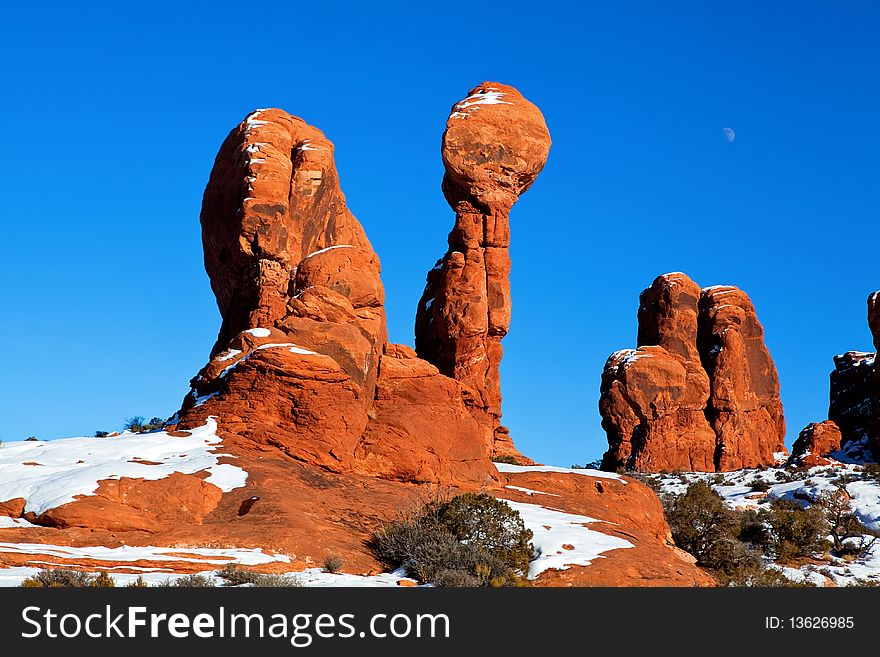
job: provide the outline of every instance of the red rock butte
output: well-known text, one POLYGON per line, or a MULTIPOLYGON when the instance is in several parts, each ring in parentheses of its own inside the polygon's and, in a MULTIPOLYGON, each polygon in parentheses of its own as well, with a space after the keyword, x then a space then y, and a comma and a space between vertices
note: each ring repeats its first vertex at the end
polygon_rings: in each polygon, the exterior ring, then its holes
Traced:
POLYGON ((599 409, 610 446, 603 459, 603 469, 624 469, 650 472, 673 471, 727 471, 773 464, 785 450, 785 424, 776 369, 764 342, 764 333, 751 300, 742 290, 732 286, 716 286, 702 289, 682 272, 659 276, 640 296, 637 348, 618 351, 609 358, 603 371, 599 409))

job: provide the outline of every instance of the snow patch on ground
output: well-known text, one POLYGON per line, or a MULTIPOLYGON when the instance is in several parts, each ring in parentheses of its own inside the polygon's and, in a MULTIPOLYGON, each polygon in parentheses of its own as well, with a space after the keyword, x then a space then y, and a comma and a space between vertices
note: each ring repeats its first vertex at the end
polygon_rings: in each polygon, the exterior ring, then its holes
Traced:
POLYGON ((505 488, 515 490, 526 494, 532 496, 536 494, 552 496, 556 497, 560 497, 559 495, 517 486, 513 485, 506 485, 505 488))
POLYGON ((14 543, 0 542, 0 552, 8 553, 45 555, 66 559, 110 561, 136 563, 140 561, 161 562, 185 562, 224 565, 235 562, 244 565, 257 565, 275 562, 290 563, 292 558, 283 554, 267 554, 260 548, 247 549, 243 548, 178 548, 147 546, 143 547, 124 546, 113 548, 101 546, 76 547, 34 543, 14 543))
POLYGON ((117 480, 123 477, 156 480, 165 478, 176 472, 191 474, 206 471, 211 474, 206 480, 226 492, 244 486, 248 475, 244 470, 234 465, 217 463, 220 457, 229 455, 213 452, 221 441, 217 434, 217 424, 215 418, 209 418, 204 426, 191 430, 187 437, 172 437, 163 431, 144 434, 124 433, 118 436, 101 438, 71 438, 48 441, 29 441, 5 444, 0 451, 0 501, 23 497, 26 501, 25 511, 39 513, 73 501, 79 495, 94 495, 101 480, 117 480))
POLYGON ((570 566, 588 566, 605 552, 615 549, 632 548, 633 544, 624 539, 589 529, 584 525, 601 521, 589 517, 567 513, 537 505, 503 500, 513 509, 519 512, 525 526, 534 533, 533 543, 541 552, 540 556, 530 563, 528 578, 533 579, 548 569, 565 570, 570 566))

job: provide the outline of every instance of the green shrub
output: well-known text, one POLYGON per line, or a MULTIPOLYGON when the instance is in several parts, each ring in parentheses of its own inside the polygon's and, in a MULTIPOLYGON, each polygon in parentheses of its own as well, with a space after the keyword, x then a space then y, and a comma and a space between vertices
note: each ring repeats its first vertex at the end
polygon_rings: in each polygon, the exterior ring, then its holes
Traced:
POLYGON ((382 563, 392 568, 403 567, 408 575, 422 582, 433 582, 439 578, 445 583, 479 581, 482 586, 518 585, 527 573, 529 561, 535 557, 531 531, 526 529, 518 513, 504 502, 486 494, 467 493, 445 501, 430 502, 409 518, 386 523, 368 540, 368 545, 382 563))
POLYGON ((491 460, 496 463, 509 464, 514 465, 518 465, 519 463, 515 457, 508 455, 497 455, 493 456, 491 460))
POLYGON ((135 433, 139 433, 143 431, 143 427, 146 422, 145 418, 142 416, 133 416, 125 419, 123 426, 123 430, 128 430, 135 433))
POLYGON ((761 478, 754 478, 750 484, 751 490, 758 492, 765 492, 770 490, 771 486, 768 482, 761 478))
POLYGON ((770 538, 769 547, 777 561, 784 562, 800 557, 812 557, 827 550, 827 539, 830 528, 823 509, 816 505, 804 508, 798 502, 787 500, 774 500, 764 514, 770 538))
POLYGON ((667 518, 675 543, 680 547, 696 557, 699 563, 704 564, 711 547, 720 540, 733 537, 739 532, 739 520, 735 512, 725 506, 723 499, 705 482, 691 483, 684 494, 673 499, 667 509, 667 518))
POLYGON ((99 438, 108 437, 110 432, 99 430, 94 432, 94 437, 99 438))

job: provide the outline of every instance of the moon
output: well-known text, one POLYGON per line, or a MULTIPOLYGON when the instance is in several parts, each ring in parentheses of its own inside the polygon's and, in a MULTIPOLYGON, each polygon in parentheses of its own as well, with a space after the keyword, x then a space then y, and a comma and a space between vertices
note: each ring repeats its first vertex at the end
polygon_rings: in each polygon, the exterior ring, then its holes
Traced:
POLYGON ((722 131, 726 140, 730 143, 734 142, 735 136, 735 132, 732 128, 726 127, 722 129, 722 131))

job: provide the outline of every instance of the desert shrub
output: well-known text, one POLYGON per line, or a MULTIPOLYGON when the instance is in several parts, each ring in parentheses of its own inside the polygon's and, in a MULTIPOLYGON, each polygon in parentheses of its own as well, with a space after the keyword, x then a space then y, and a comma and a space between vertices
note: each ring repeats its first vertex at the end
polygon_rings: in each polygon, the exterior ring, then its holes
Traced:
POLYGON ((862 474, 864 478, 869 479, 876 481, 880 484, 880 464, 873 463, 864 465, 862 469, 862 474))
POLYGON ((282 588, 297 587, 303 585, 296 577, 289 575, 266 574, 247 570, 240 568, 236 563, 230 563, 222 570, 217 572, 217 576, 224 580, 223 585, 229 587, 248 585, 256 587, 269 588, 282 588))
POLYGON ((674 540, 677 545, 697 558, 703 565, 711 547, 720 540, 734 537, 739 531, 739 521, 735 512, 725 506, 723 499, 706 482, 697 482, 691 484, 684 494, 674 498, 667 504, 666 515, 674 540))
POLYGON ((323 561, 323 570, 328 573, 337 573, 342 567, 344 563, 343 559, 337 555, 327 555, 323 561))
POLYGON ((436 586, 450 588, 470 588, 483 586, 483 581, 477 576, 466 571, 460 570, 443 569, 435 573, 432 583, 436 586))
POLYGON ((143 576, 139 576, 136 580, 130 582, 125 585, 125 588, 146 588, 150 585, 144 580, 143 576))
POLYGON ((738 537, 740 541, 753 545, 763 550, 767 549, 771 542, 770 532, 765 517, 763 513, 754 509, 747 509, 739 513, 740 524, 738 537))
POLYGON ((143 427, 146 422, 145 418, 142 416, 133 416, 125 419, 123 426, 123 430, 128 430, 132 432, 139 433, 143 431, 143 427))
POLYGON ((501 463, 505 464, 518 465, 518 462, 515 457, 508 455, 497 455, 493 456, 491 460, 496 463, 501 463))
POLYGON ((761 478, 755 478, 750 482, 750 486, 751 490, 758 492, 764 492, 769 491, 771 486, 768 482, 761 478))
POLYGON ((204 588, 217 586, 215 580, 211 577, 200 574, 190 574, 183 577, 177 578, 169 578, 156 584, 157 587, 166 588, 204 588))
POLYGON ((823 494, 817 504, 824 512, 829 526, 833 549, 840 556, 851 556, 864 557, 871 551, 878 539, 878 533, 864 526, 852 510, 849 495, 844 486, 839 486, 835 491, 823 494))
POLYGON ((796 502, 788 500, 774 500, 768 509, 763 512, 769 534, 769 542, 768 547, 778 561, 785 562, 800 557, 809 557, 824 552, 827 547, 827 537, 829 533, 829 524, 821 507, 816 505, 805 508, 796 502))
POLYGON ((465 575, 478 579, 483 586, 502 586, 518 584, 527 573, 529 561, 536 555, 531 543, 532 532, 525 527, 518 513, 504 502, 485 494, 468 493, 448 500, 431 502, 408 518, 384 524, 368 541, 368 545, 379 560, 387 566, 394 568, 403 566, 409 576, 421 582, 432 582, 442 573, 443 582, 470 581, 465 575))
POLYGON ((115 587, 115 582, 110 576, 103 572, 95 574, 65 569, 44 569, 34 575, 23 580, 21 584, 22 588, 58 588, 115 587))
POLYGON ((114 588, 116 585, 114 580, 107 573, 102 571, 97 574, 92 583, 91 586, 99 588, 114 588))
POLYGON ((876 579, 860 578, 856 578, 845 585, 848 587, 880 587, 880 580, 876 579))
POLYGON ((94 432, 94 437, 99 438, 107 437, 109 436, 109 432, 100 430, 98 430, 94 432))

